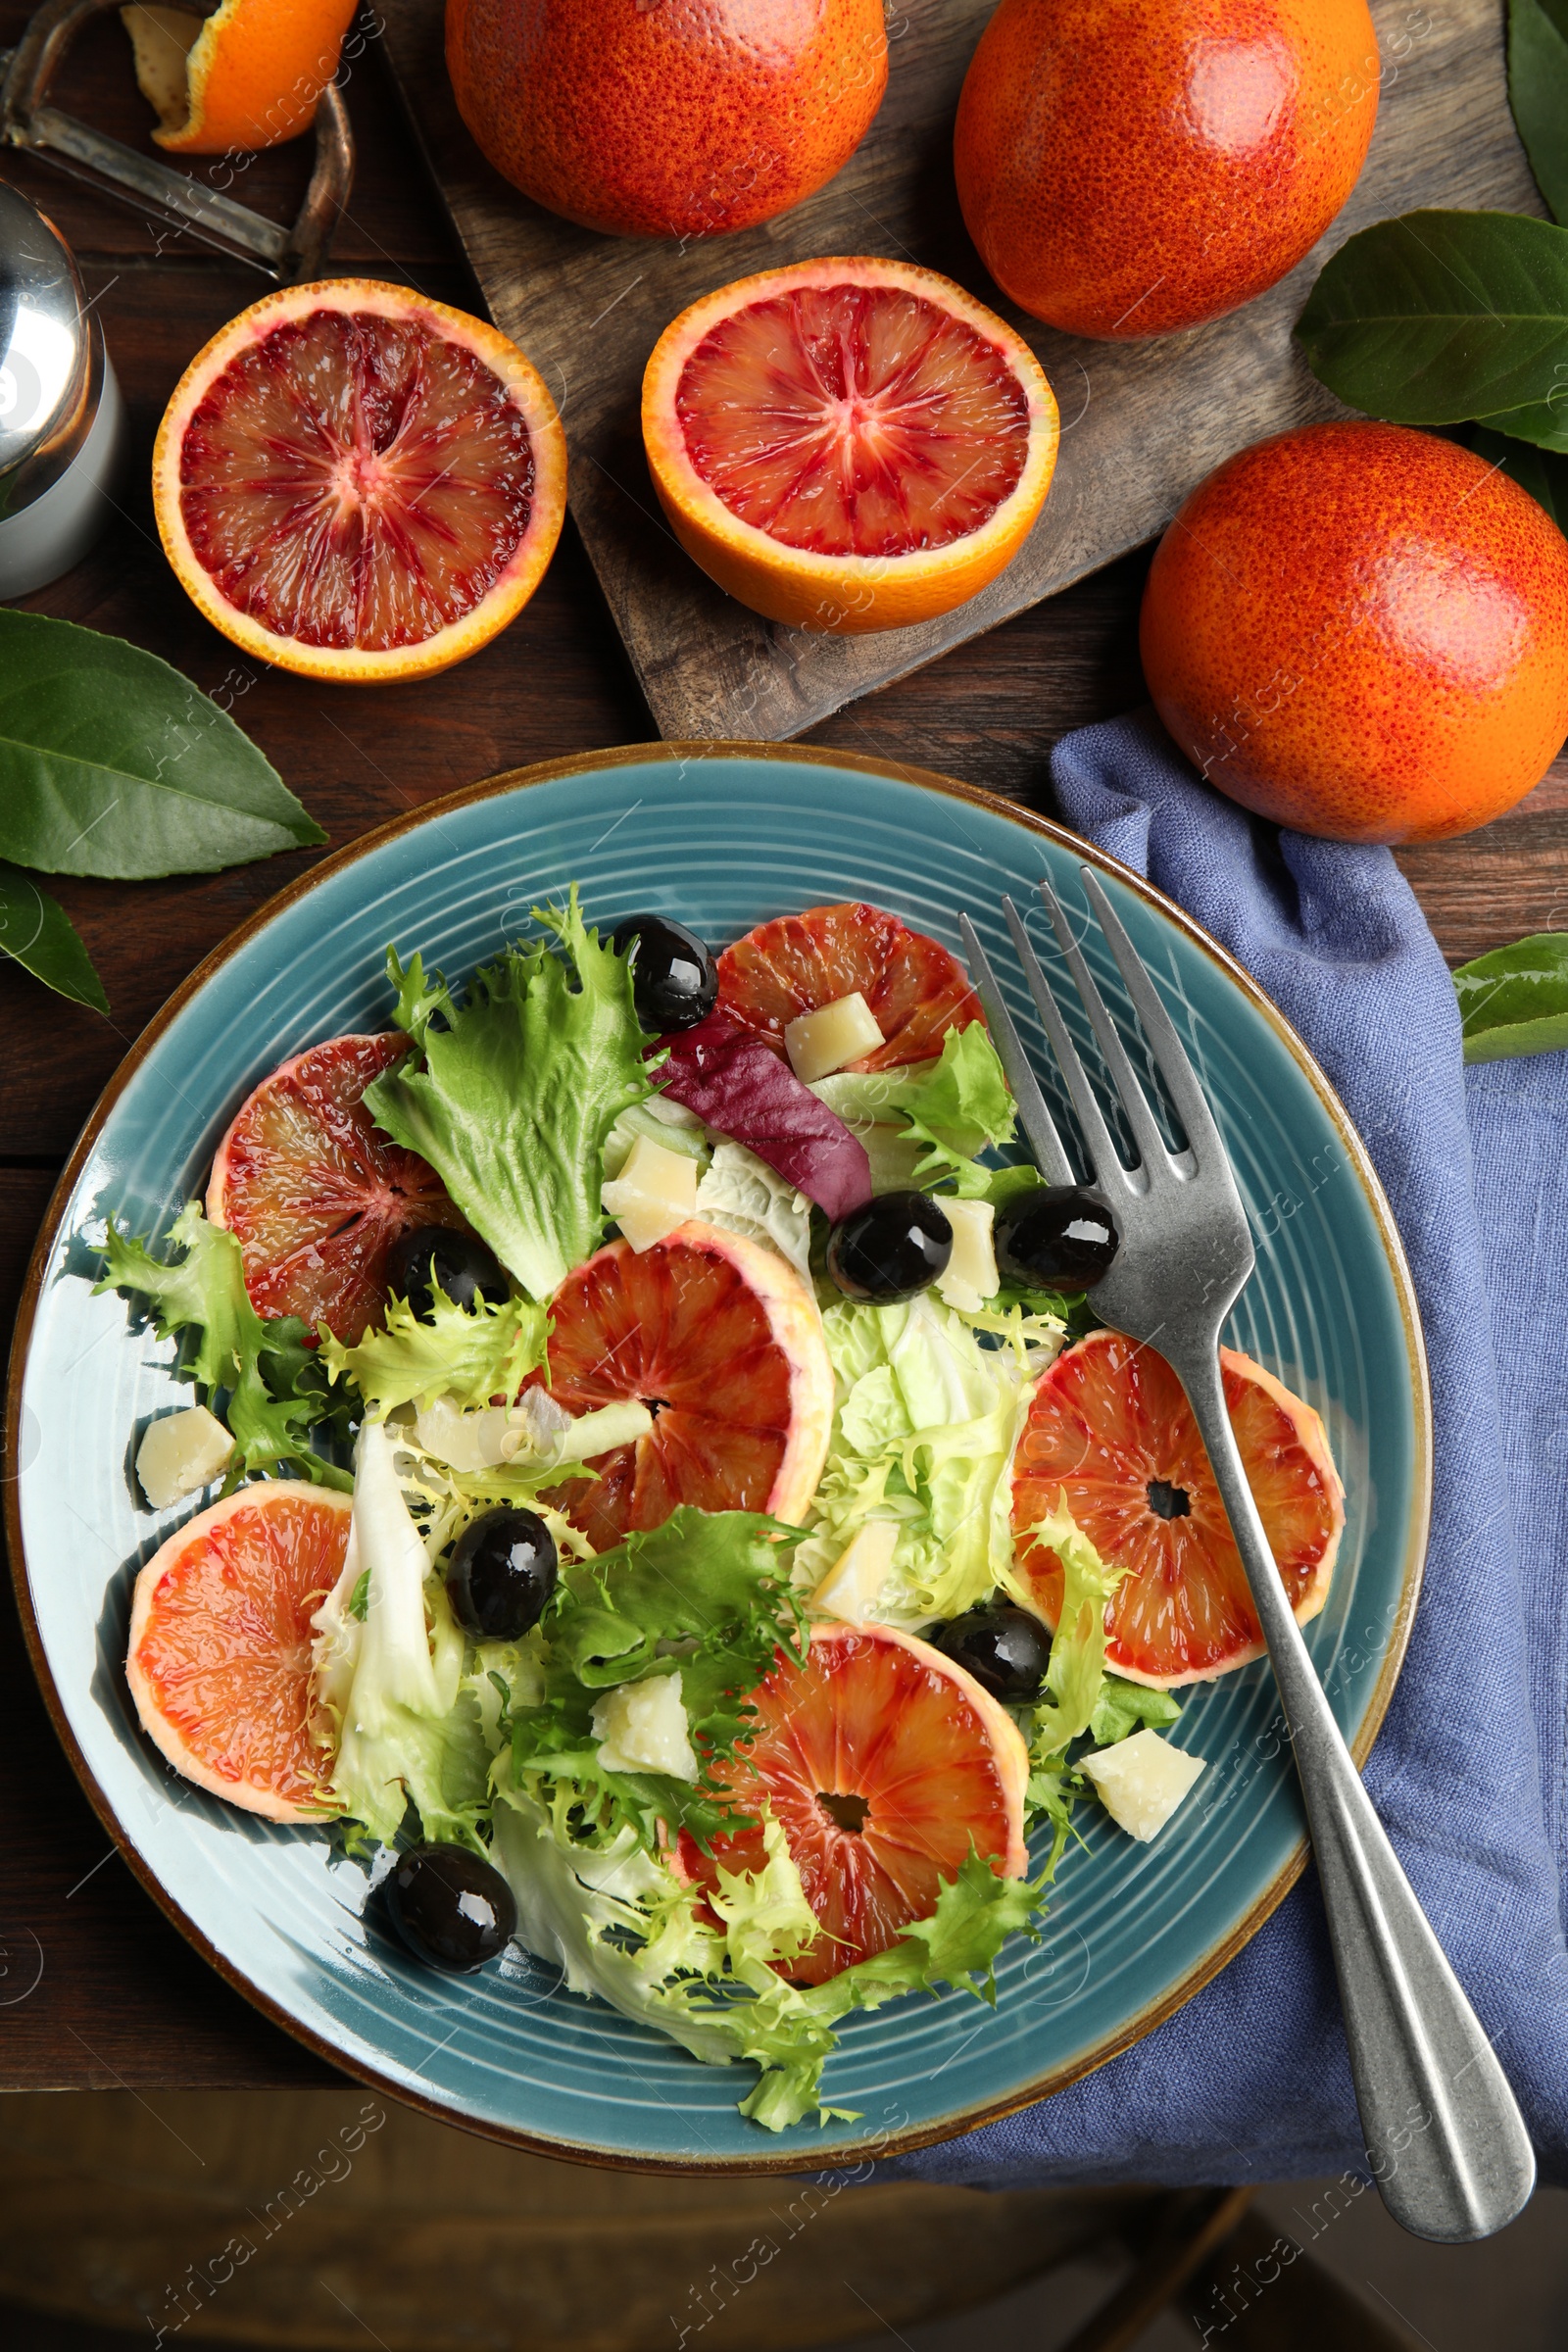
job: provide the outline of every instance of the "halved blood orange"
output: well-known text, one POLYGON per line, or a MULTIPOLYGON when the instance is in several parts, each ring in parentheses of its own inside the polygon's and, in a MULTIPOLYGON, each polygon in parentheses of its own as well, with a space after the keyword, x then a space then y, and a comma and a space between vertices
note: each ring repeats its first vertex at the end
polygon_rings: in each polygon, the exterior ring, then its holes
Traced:
POLYGON ((142 1726, 170 1763, 188 1780, 243 1808, 279 1822, 318 1821, 329 1808, 319 1794, 320 1757, 311 1732, 312 1615, 339 1577, 348 1545, 351 1497, 305 1484, 270 1480, 249 1485, 196 1516, 168 1540, 136 1577, 125 1672, 142 1726))
POLYGON ((549 1393, 573 1415, 623 1399, 641 1399, 654 1414, 654 1429, 635 1443, 590 1460, 594 1482, 564 1485, 554 1499, 598 1550, 610 1547, 631 1531, 657 1528, 682 1502, 710 1511, 750 1509, 794 1522, 804 1510, 822 1473, 833 1409, 833 1375, 814 1300, 786 1260, 737 1235, 691 1220, 639 1254, 618 1240, 568 1275, 550 1305, 549 1393))
POLYGON ((798 264, 735 281, 695 303, 664 329, 644 372, 643 433, 654 483, 682 547, 725 591, 769 618, 805 628, 856 633, 924 622, 975 595, 1013 558, 1040 511, 1055 465, 1058 425, 1054 397, 1029 346, 1004 320, 950 280, 907 263, 855 257, 798 264))
MULTIPOLYGON (((1028 1752, 1013 1720, 963 1670, 918 1640, 885 1627, 814 1626, 806 1664, 786 1655, 750 1697, 758 1729, 734 1760, 713 1770, 741 1810, 771 1809, 800 1872, 805 1896, 825 1933, 788 1973, 812 1984, 891 1946, 911 1922, 932 1915, 944 1881, 954 1881, 972 1847, 1003 1877, 1019 1878, 1028 1864, 1022 1818, 1028 1752)), ((716 1838, 709 1857, 685 1831, 677 1841, 676 1866, 690 1879, 713 1887, 717 1869, 758 1871, 766 1857, 759 1827, 716 1838)))
POLYGON ((298 1315, 352 1345, 383 1318, 387 1255, 400 1234, 415 1226, 467 1227, 433 1169, 420 1157, 377 1133, 362 1101, 367 1086, 409 1049, 405 1035, 340 1037, 305 1051, 279 1066, 245 1100, 218 1149, 206 1197, 208 1219, 234 1232, 241 1243, 248 1296, 263 1316, 298 1315))
POLYGON ((723 952, 718 960, 719 1004, 732 1017, 785 1055, 784 1029, 794 1019, 858 991, 882 1031, 884 1044, 846 1066, 857 1073, 890 1068, 939 1055, 946 1030, 985 1019, 980 1003, 961 964, 940 944, 905 925, 898 917, 861 902, 810 908, 762 923, 723 952))
POLYGON ((523 354, 488 324, 403 288, 356 278, 286 288, 250 307, 213 338, 185 370, 161 422, 152 466, 155 510, 166 554, 202 613, 246 653, 300 674, 351 683, 425 676, 474 653, 514 617, 536 588, 560 536, 565 502, 565 441, 549 390, 523 354))
MULTIPOLYGON (((1227 1672, 1263 1654, 1264 1645, 1245 1573, 1196 1423, 1176 1375, 1153 1349, 1102 1329, 1064 1351, 1040 1379, 1017 1448, 1013 1470, 1012 1523, 1018 1545, 1017 1571, 1039 1615, 1054 1631, 1061 1600, 1063 1571, 1054 1551, 1027 1541, 1027 1532, 1064 1499, 1071 1515, 1107 1563, 1128 1567, 1106 1609, 1108 1667, 1127 1679, 1165 1689, 1227 1672)), ((1227 1407, 1250 1486, 1298 1621, 1305 1624, 1325 1605, 1344 1522, 1344 1492, 1319 1415, 1248 1355, 1220 1349, 1227 1407)))

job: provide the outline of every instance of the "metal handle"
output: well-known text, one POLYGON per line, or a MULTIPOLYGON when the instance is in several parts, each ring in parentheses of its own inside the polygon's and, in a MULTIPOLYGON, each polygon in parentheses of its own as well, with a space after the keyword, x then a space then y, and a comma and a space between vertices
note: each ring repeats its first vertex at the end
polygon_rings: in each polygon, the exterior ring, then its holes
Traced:
POLYGON ((1528 2133, 1506 2078, 1402 1871, 1357 1773, 1293 1614, 1231 1429, 1216 1351, 1208 1347, 1169 1356, 1192 1405, 1250 1585, 1289 1728, 1324 1898, 1369 2164, 1390 2211, 1410 2232, 1445 2243, 1480 2239, 1504 2227, 1527 2203, 1535 2181, 1535 2160, 1528 2133))

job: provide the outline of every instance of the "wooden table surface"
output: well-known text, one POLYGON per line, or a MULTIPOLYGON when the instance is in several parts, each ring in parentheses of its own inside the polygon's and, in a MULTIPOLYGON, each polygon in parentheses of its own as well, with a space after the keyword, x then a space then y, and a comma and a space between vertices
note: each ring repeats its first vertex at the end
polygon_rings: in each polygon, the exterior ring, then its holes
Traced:
MULTIPOLYGON (((140 642, 225 701, 338 846, 393 814, 514 764, 650 738, 652 726, 570 523, 543 587, 515 624, 474 660, 429 682, 372 690, 335 689, 266 671, 237 655, 190 607, 160 553, 147 490, 151 440, 176 376, 208 336, 267 288, 262 277, 152 226, 24 158, 4 154, 0 170, 49 210, 77 253, 129 405, 134 451, 119 521, 85 563, 28 606, 140 642)), ((334 2079, 210 1973, 133 1882, 74 1783, 52 1735, 24 1654, 7 1581, 0 1640, 0 2086, 265 2086, 334 2079)), ((15 968, 0 968, 0 1312, 8 1331, 29 1250, 56 1176, 100 1089, 140 1029, 198 959, 308 861, 302 853, 209 877, 128 886, 64 881, 57 891, 86 941, 113 1004, 109 1022, 46 995, 15 968)), ((1067 729, 1134 707, 1142 698, 1135 622, 1147 554, 1126 560, 825 723, 808 741, 937 768, 1050 811, 1049 752, 1067 729)), ((1568 760, 1530 800, 1481 835, 1399 858, 1451 961, 1534 930, 1568 926, 1568 760)), ((361 153, 358 182, 330 259, 335 270, 403 282, 469 310, 480 306, 371 43, 353 69, 347 98, 361 153)), ((129 78, 125 38, 113 18, 88 28, 54 100, 131 143, 145 144, 147 114, 129 78)), ((292 213, 308 168, 308 142, 255 161, 231 191, 264 212, 292 213)), ((0 48, 17 38, 27 10, 0 0, 0 48)))

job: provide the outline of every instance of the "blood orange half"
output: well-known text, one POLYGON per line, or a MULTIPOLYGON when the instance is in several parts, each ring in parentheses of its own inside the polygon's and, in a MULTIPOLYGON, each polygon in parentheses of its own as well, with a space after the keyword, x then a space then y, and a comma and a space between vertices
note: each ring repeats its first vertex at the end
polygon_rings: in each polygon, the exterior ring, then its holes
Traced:
POLYGON ((422 676, 471 655, 513 619, 538 584, 561 533, 565 498, 565 441, 548 389, 524 356, 487 323, 395 286, 349 278, 284 289, 246 310, 199 352, 174 390, 156 439, 153 474, 155 510, 166 552, 188 594, 216 627, 255 658, 315 678, 367 683, 422 676))
POLYGON ((732 1018, 761 1037, 783 1056, 785 1028, 794 1019, 858 991, 882 1031, 884 1044, 847 1067, 858 1072, 887 1069, 938 1055, 946 1030, 984 1020, 982 1009, 962 965, 940 944, 908 928, 897 917, 861 902, 808 909, 760 924, 724 952, 718 959, 719 1003, 732 1018))
POLYGON ((1013 558, 1040 511, 1054 467, 1059 424, 1054 395, 1028 345, 1004 321, 950 280, 912 265, 859 257, 805 263, 741 279, 698 301, 665 328, 649 362, 643 383, 643 433, 654 483, 682 547, 723 589, 760 613, 791 625, 849 634, 928 621, 974 595, 1013 558))
MULTIPOLYGON (((1014 1461, 1012 1511, 1019 1574, 1039 1614, 1054 1631, 1059 1611, 1063 1574, 1055 1552, 1027 1541, 1028 1531, 1064 1499, 1070 1514, 1106 1562, 1129 1569, 1107 1606, 1107 1665, 1124 1678, 1166 1689, 1229 1671, 1264 1654, 1259 1624, 1220 1496, 1184 1392, 1162 1356, 1117 1333, 1102 1330, 1064 1351, 1040 1379, 1014 1461)), ((1244 1353, 1220 1349, 1226 1403, 1252 1492, 1298 1621, 1307 1623, 1325 1604, 1344 1522, 1344 1493, 1318 1413, 1244 1353)))
MULTIPOLYGON (((1028 1770, 1024 1740, 1011 1719, 964 1671, 915 1638, 881 1627, 813 1627, 807 1663, 786 1657, 751 1696, 758 1729, 734 1763, 714 1769, 742 1809, 770 1808, 800 1872, 806 1899, 826 1933, 789 1972, 802 1983, 819 1983, 894 1944, 909 1924, 934 1912, 943 1881, 954 1881, 972 1847, 1003 1877, 1020 1877, 1027 1866, 1022 1804, 1028 1770)), ((718 1869, 758 1871, 765 1858, 760 1828, 715 1839, 710 1858, 683 1832, 677 1847, 678 1867, 689 1877, 713 1886, 718 1869)))
POLYGON ((326 1810, 319 1793, 320 1759, 311 1734, 312 1615, 339 1577, 348 1544, 351 1497, 291 1481, 252 1484, 204 1511, 172 1536, 137 1576, 125 1672, 143 1728, 173 1768, 199 1787, 277 1822, 318 1821, 326 1810))
POLYGON ((246 1099, 218 1148, 205 1205, 210 1222, 233 1230, 242 1245, 247 1292, 261 1315, 298 1315, 352 1345, 383 1318, 387 1255, 400 1234, 413 1226, 467 1227, 435 1172, 423 1159, 377 1133, 361 1100, 369 1083, 408 1050, 408 1038, 396 1034, 341 1037, 308 1050, 278 1067, 246 1099))
POLYGON ((677 1505, 764 1511, 791 1522, 803 1512, 821 1475, 833 1410, 833 1375, 814 1302, 795 1270, 781 1257, 738 1236, 692 1220, 639 1254, 624 1240, 611 1244, 566 1278, 551 1304, 549 1393, 573 1414, 635 1397, 650 1407, 655 1427, 635 1443, 592 1459, 593 1483, 564 1485, 555 1499, 598 1550, 614 1544, 630 1531, 659 1527, 677 1505))

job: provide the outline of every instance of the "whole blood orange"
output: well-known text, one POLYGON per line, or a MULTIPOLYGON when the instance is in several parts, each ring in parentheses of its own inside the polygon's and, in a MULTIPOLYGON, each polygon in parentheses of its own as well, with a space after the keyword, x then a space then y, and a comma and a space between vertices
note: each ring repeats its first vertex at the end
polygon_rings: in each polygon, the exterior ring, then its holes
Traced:
POLYGON ((738 1235, 691 1220, 639 1254, 624 1241, 613 1242, 568 1275, 552 1301, 548 1372, 550 1395, 573 1415, 628 1398, 643 1401, 654 1415, 654 1429, 634 1443, 589 1461, 593 1482, 564 1485, 554 1499, 598 1550, 610 1547, 631 1531, 657 1528, 682 1502, 710 1511, 752 1510, 793 1521, 805 1510, 822 1472, 833 1409, 833 1376, 815 1303, 799 1275, 783 1258, 738 1235))
MULTIPOLYGON (((1102 1329, 1063 1352, 1040 1379, 1014 1457, 1012 1509, 1018 1575, 1036 1611, 1054 1632, 1062 1592, 1062 1567, 1054 1552, 1030 1540, 1029 1531, 1062 1503, 1106 1563, 1127 1569, 1106 1607, 1107 1664, 1118 1676, 1168 1689, 1234 1669, 1264 1653, 1259 1624, 1216 1484, 1184 1393, 1164 1358, 1119 1334, 1102 1329)), ((1308 1622, 1324 1606, 1344 1522, 1344 1493, 1318 1414, 1245 1354, 1220 1349, 1227 1407, 1250 1487, 1298 1623, 1308 1622)))
POLYGON ((383 1319, 387 1256, 402 1232, 420 1226, 467 1227, 433 1169, 418 1155, 392 1143, 375 1129, 361 1100, 368 1084, 409 1049, 407 1037, 396 1034, 337 1038, 290 1058, 258 1086, 237 1111, 215 1157, 205 1205, 210 1222, 233 1230, 241 1244, 248 1296, 263 1316, 300 1315, 313 1326, 322 1322, 347 1345, 383 1319))
MULTIPOLYGON (((788 1971, 797 1981, 815 1984, 893 1945, 910 1923, 932 1915, 944 1881, 953 1882, 972 1848, 1002 1877, 1020 1878, 1027 1866, 1022 1815, 1028 1765, 1024 1740, 1009 1716, 967 1673, 922 1642, 886 1627, 814 1626, 807 1662, 786 1655, 750 1697, 757 1731, 713 1776, 745 1813, 767 1807, 779 1824, 823 1936, 788 1971)), ((675 1864, 690 1879, 715 1886, 717 1869, 757 1872, 766 1859, 760 1826, 717 1838, 709 1856, 682 1831, 675 1864)))
POLYGON ((299 674, 355 684, 423 676, 475 653, 514 617, 538 585, 559 538, 565 508, 565 441, 548 389, 521 352, 487 324, 403 288, 349 278, 287 288, 250 307, 212 339, 186 369, 164 415, 153 457, 154 507, 166 554, 199 611, 247 654, 299 674))
POLYGON ((1033 354, 1012 328, 948 279, 909 264, 858 257, 795 265, 739 280, 696 302, 664 330, 646 368, 642 402, 643 436, 655 486, 681 546, 725 591, 770 619, 847 634, 909 625, 943 613, 977 593, 1013 558, 1040 511, 1054 467, 1059 424, 1054 395, 1033 354))
POLYGON ((962 216, 992 276, 1031 315, 1080 335, 1127 340, 1191 326, 1251 300, 1300 262, 1346 202, 1364 163, 1376 114, 1380 72, 1377 41, 1365 0, 1002 0, 970 63, 956 121, 955 165, 962 216))
POLYGON ((857 1073, 891 1068, 939 1055, 946 1031, 985 1019, 963 966, 940 944, 905 925, 899 917, 861 902, 812 908, 762 923, 722 953, 718 960, 719 1004, 732 1018, 764 1039, 783 1057, 784 1030, 797 1017, 859 992, 882 1032, 884 1044, 846 1066, 857 1073))
POLYGON ((331 1808, 320 1796, 321 1759, 312 1735, 312 1616, 342 1571, 350 1530, 350 1496, 291 1481, 250 1484, 199 1514, 170 1538, 136 1577, 125 1672, 143 1728, 171 1764, 202 1788, 276 1822, 318 1820, 331 1808))
POLYGON ((1156 551, 1144 599, 1140 643, 1149 688, 1167 729, 1207 779, 1247 808, 1307 833, 1387 844, 1440 839, 1478 827, 1536 786, 1568 734, 1568 542, 1530 494, 1460 446, 1403 426, 1356 420, 1298 428, 1241 452, 1210 474, 1184 503, 1156 551))
POLYGON ((794 206, 837 172, 865 135, 887 84, 887 46, 882 0, 447 0, 445 53, 460 112, 480 148, 499 172, 534 201, 591 228, 622 235, 700 237, 755 225, 794 206))

